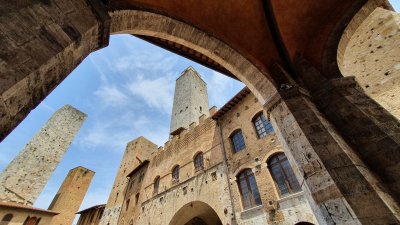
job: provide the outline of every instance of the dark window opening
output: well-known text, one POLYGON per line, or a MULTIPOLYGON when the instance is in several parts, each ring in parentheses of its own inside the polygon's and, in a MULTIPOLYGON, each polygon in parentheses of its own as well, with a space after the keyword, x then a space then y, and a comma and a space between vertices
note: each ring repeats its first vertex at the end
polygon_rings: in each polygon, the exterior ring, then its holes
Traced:
POLYGON ((138 203, 140 193, 137 193, 135 196, 135 205, 139 204, 138 203))
POLYGON ((2 218, 1 223, 3 225, 8 225, 11 221, 13 217, 13 214, 7 214, 2 218))
POLYGON ((271 158, 268 162, 268 166, 273 178, 275 183, 278 188, 280 195, 283 196, 301 191, 301 188, 295 176, 287 158, 283 153, 279 153, 271 158))
POLYGON ((172 182, 174 183, 179 182, 179 167, 180 169, 179 165, 178 165, 174 167, 172 171, 172 182))
POLYGON ((160 180, 160 176, 157 176, 154 181, 153 192, 154 194, 158 193, 160 180))
POLYGON ((130 199, 127 199, 126 202, 126 209, 125 210, 127 211, 129 207, 130 199))
POLYGON ((258 137, 258 138, 262 138, 273 132, 273 128, 271 124, 265 117, 262 113, 259 113, 253 120, 253 124, 256 130, 258 137))
POLYGON ((195 171, 199 171, 204 169, 204 162, 203 153, 201 152, 199 153, 195 156, 194 161, 195 171))
POLYGON ((231 135, 231 141, 233 149, 233 152, 236 153, 246 148, 245 143, 243 135, 241 130, 239 130, 235 132, 231 135))
POLYGON ((258 188, 253 172, 249 169, 246 169, 240 173, 237 177, 237 181, 242 200, 243 208, 246 209, 254 207, 262 204, 258 188))

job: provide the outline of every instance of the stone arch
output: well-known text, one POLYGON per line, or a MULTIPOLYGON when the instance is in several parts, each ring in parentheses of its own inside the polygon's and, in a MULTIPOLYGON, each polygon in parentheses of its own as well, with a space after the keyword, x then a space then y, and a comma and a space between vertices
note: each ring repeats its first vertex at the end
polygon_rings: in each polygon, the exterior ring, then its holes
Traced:
POLYGON ((246 58, 223 42, 212 36, 192 26, 180 21, 159 14, 137 10, 118 10, 110 13, 111 19, 111 34, 131 34, 149 36, 155 37, 167 40, 183 45, 208 57, 218 63, 234 75, 247 86, 260 101, 263 105, 267 99, 274 93, 276 89, 268 74, 262 72, 246 58))
POLYGON ((336 25, 336 26, 331 33, 326 42, 322 57, 322 71, 328 79, 342 77, 340 70, 340 64, 342 64, 343 56, 343 51, 346 47, 352 35, 359 26, 377 7, 381 7, 389 9, 391 8, 390 3, 386 0, 370 0, 366 1, 356 1, 353 5, 342 17, 336 25))
POLYGON ((386 0, 370 0, 355 14, 344 30, 340 38, 339 43, 337 49, 337 63, 340 70, 343 71, 343 66, 344 62, 343 62, 346 49, 348 46, 350 41, 357 30, 360 26, 378 7, 389 8, 388 4, 386 0))
POLYGON ((284 151, 280 149, 274 149, 273 151, 267 152, 269 153, 264 156, 266 157, 264 157, 262 162, 265 163, 266 166, 268 166, 268 161, 274 156, 278 154, 281 154, 282 153, 286 155, 284 151))
POLYGON ((338 49, 337 58, 338 67, 343 76, 354 76, 360 86, 368 95, 396 117, 400 119, 400 103, 395 100, 399 98, 400 70, 400 61, 398 57, 400 50, 398 43, 400 36, 400 22, 398 22, 399 15, 395 12, 388 10, 373 2, 364 6, 356 15, 347 27, 341 38, 338 49))
POLYGON ((169 223, 169 225, 185 225, 194 220, 201 221, 204 223, 199 223, 197 224, 212 225, 222 225, 222 222, 217 213, 211 206, 203 202, 199 201, 194 201, 186 204, 179 209, 174 215, 169 223), (194 219, 197 218, 199 219, 194 219))
MULTIPOLYGON (((177 43, 187 47, 208 57, 218 63, 235 76, 247 86, 259 100, 262 105, 266 100, 276 92, 275 86, 266 72, 262 72, 253 64, 238 52, 233 49, 223 42, 191 25, 185 23, 160 14, 152 13, 139 10, 118 10, 109 13, 111 20, 110 34, 132 34, 156 37, 177 43)), ((82 28, 81 35, 76 41, 72 39, 56 52, 52 52, 46 55, 47 59, 42 61, 28 74, 21 74, 16 71, 10 71, 18 74, 17 79, 3 87, 1 91, 3 97, 0 101, 7 102, 8 109, 1 109, 0 113, 5 113, 0 122, 4 128, 0 130, 0 140, 4 139, 28 114, 35 107, 74 69, 92 52, 107 45, 108 41, 105 40, 107 35, 101 25, 96 21, 91 21, 86 28, 82 28)), ((41 44, 52 46, 52 42, 44 42, 41 44)), ((94 15, 87 16, 94 20, 94 15)))

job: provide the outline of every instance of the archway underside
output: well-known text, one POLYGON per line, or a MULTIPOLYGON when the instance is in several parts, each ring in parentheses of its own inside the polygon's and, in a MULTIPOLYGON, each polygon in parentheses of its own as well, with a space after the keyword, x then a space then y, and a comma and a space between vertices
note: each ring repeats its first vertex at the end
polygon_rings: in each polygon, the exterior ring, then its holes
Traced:
POLYGON ((173 217, 169 223, 169 225, 222 225, 222 222, 213 208, 207 204, 203 202, 198 201, 194 201, 187 204, 182 207, 175 213, 173 217))

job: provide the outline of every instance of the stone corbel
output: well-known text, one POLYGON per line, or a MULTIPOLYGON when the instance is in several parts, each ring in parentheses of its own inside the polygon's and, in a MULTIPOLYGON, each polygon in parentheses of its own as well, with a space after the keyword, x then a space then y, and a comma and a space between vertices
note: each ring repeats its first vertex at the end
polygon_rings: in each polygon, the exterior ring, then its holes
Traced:
POLYGON ((102 48, 107 47, 109 43, 111 18, 108 13, 108 7, 100 0, 86 0, 87 3, 90 7, 95 16, 99 23, 98 34, 98 47, 94 50, 98 50, 102 48))
POLYGON ((299 97, 303 97, 310 98, 310 95, 308 91, 298 86, 287 84, 289 85, 282 85, 279 91, 274 94, 273 96, 268 99, 264 105, 264 109, 266 110, 268 120, 270 120, 270 115, 273 109, 277 107, 282 101, 283 100, 288 100, 292 98, 299 97))

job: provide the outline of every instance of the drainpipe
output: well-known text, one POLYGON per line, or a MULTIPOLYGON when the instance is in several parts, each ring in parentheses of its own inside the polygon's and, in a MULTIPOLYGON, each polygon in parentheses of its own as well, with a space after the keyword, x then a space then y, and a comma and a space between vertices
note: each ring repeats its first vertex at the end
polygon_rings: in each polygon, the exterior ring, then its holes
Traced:
POLYGON ((219 128, 219 134, 223 151, 224 161, 227 171, 227 179, 228 189, 230 197, 232 210, 233 217, 232 218, 232 225, 237 225, 236 220, 236 216, 235 209, 233 201, 232 194, 231 186, 229 177, 230 173, 229 166, 228 168, 227 156, 224 143, 222 128, 222 123, 221 125, 220 120, 218 117, 217 121, 217 125, 219 128))

